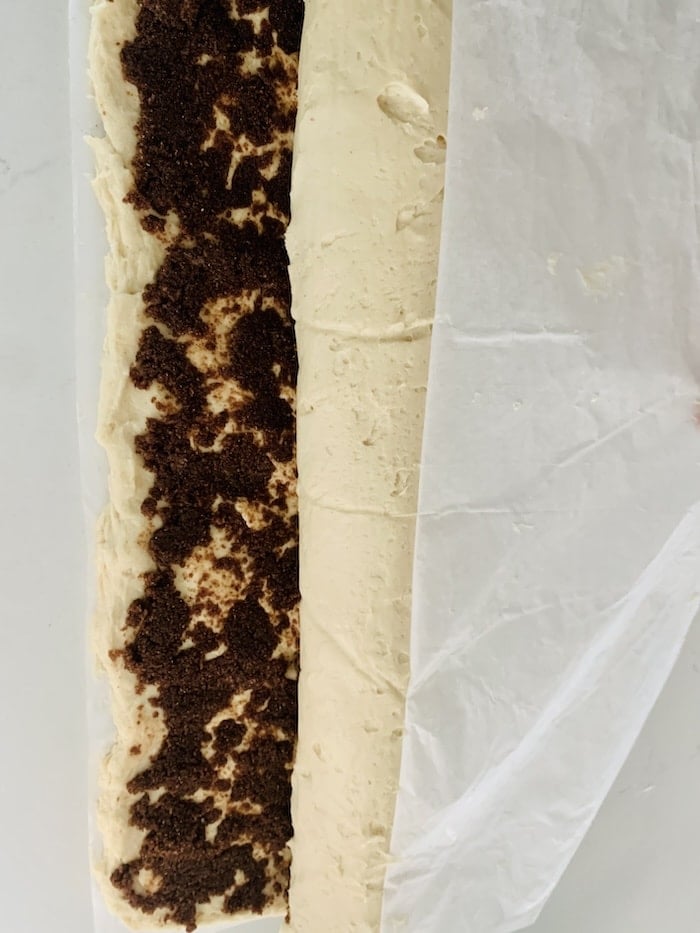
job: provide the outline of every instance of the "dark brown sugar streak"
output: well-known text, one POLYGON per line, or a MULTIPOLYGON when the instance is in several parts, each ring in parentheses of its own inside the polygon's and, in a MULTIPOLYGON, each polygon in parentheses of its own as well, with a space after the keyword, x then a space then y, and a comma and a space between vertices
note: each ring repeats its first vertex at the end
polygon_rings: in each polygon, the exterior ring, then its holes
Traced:
POLYGON ((136 37, 120 51, 125 79, 137 86, 141 104, 133 189, 129 197, 145 229, 166 242, 166 258, 143 296, 149 320, 130 374, 135 385, 153 396, 161 414, 149 420, 135 447, 154 480, 142 510, 152 524, 148 547, 156 568, 145 578, 145 594, 128 609, 126 648, 116 660, 136 676, 139 690, 149 688, 167 732, 149 766, 130 781, 132 823, 146 833, 138 858, 115 869, 111 880, 134 907, 149 914, 162 908, 170 921, 195 929, 198 906, 219 897, 225 912, 260 911, 285 889, 291 831, 289 785, 296 729, 296 667, 298 586, 297 527, 294 491, 296 357, 284 236, 289 210, 291 139, 295 117, 296 64, 303 14, 303 0, 140 0, 136 37), (177 583, 198 560, 204 568, 197 579, 194 603, 177 583), (231 593, 221 602, 221 580, 230 582, 231 593))

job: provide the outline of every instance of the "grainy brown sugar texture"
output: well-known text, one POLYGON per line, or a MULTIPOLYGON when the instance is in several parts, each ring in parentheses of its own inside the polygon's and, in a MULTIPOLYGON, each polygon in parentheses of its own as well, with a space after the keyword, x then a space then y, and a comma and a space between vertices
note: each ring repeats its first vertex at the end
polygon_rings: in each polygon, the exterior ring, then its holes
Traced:
POLYGON ((130 202, 144 229, 164 242, 166 258, 142 294, 147 320, 129 376, 136 388, 152 396, 158 413, 135 440, 135 452, 153 478, 141 510, 150 525, 146 546, 154 566, 144 577, 143 593, 128 609, 125 647, 111 659, 136 677, 137 688, 160 713, 166 736, 148 765, 129 781, 131 824, 145 832, 138 857, 114 868, 110 880, 132 907, 194 930, 199 906, 219 897, 223 913, 261 912, 284 892, 289 874, 290 780, 295 745, 298 636, 298 560, 295 482, 295 409, 296 355, 284 235, 288 221, 292 142, 296 109, 296 71, 303 12, 302 0, 139 0, 135 37, 120 49, 124 80, 138 88, 140 109, 130 202))

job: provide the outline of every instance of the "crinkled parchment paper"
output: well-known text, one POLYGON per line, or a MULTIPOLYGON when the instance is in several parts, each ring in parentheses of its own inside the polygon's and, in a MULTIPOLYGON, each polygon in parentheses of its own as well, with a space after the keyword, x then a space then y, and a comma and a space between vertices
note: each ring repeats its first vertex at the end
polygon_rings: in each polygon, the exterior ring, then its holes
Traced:
POLYGON ((698 607, 700 583, 700 269, 698 239, 700 20, 695 0, 464 0, 456 4, 445 215, 436 326, 434 332, 415 567, 412 666, 400 790, 384 906, 384 930, 414 933, 506 933, 526 928, 536 917, 586 832, 667 679, 698 607))

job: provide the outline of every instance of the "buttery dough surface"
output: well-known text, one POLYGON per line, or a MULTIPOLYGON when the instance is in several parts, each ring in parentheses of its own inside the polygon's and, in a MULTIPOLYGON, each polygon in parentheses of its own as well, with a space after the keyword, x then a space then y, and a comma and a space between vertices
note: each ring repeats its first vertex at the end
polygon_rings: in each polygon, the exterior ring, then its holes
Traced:
POLYGON ((398 781, 407 680, 414 531, 431 327, 434 310, 444 179, 451 28, 451 0, 356 0, 350 6, 329 0, 307 0, 300 66, 299 103, 292 185, 292 221, 287 235, 300 366, 298 390, 298 451, 301 559, 301 660, 299 738, 293 781, 293 825, 290 929, 298 933, 376 933, 379 929, 382 894, 398 781))

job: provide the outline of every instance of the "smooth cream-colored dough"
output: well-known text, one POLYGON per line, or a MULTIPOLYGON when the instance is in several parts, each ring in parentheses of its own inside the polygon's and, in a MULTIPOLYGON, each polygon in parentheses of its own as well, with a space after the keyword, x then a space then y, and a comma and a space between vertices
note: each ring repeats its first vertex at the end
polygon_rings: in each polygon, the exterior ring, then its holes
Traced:
POLYGON ((408 665, 413 549, 423 420, 440 238, 445 156, 451 27, 451 0, 356 0, 350 5, 331 0, 307 0, 300 69, 299 107, 293 172, 292 217, 288 241, 300 363, 298 394, 298 456, 301 530, 301 660, 299 742, 293 781, 293 836, 290 929, 297 933, 374 933, 379 930, 382 892, 398 783, 408 665))

